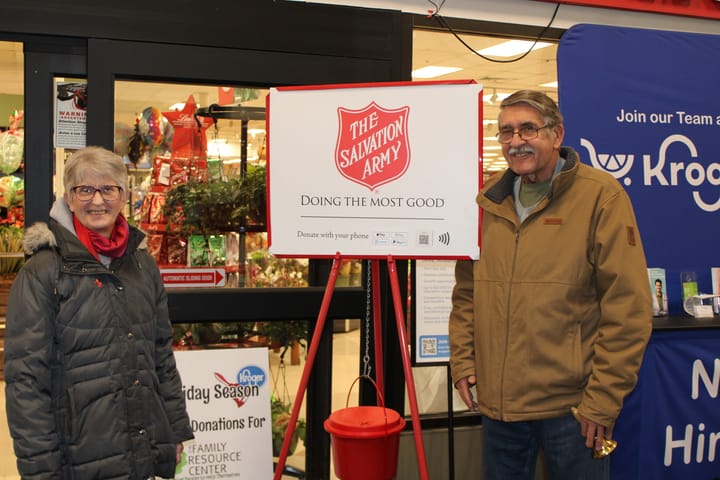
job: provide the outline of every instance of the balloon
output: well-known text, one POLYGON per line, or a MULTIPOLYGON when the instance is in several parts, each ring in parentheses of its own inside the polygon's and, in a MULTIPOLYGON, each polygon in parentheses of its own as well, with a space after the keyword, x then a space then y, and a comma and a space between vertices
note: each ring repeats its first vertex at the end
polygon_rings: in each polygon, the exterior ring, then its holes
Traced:
POLYGON ((22 161, 23 156, 24 138, 20 133, 1 132, 0 135, 0 172, 6 174, 10 174, 16 171, 19 167, 22 161))
POLYGON ((114 127, 114 152, 120 156, 124 156, 128 154, 130 138, 133 133, 133 129, 128 125, 124 123, 120 122, 115 122, 114 127))
POLYGON ((163 143, 164 136, 167 120, 157 108, 153 107, 147 107, 141 114, 139 118, 139 127, 140 133, 145 144, 150 148, 155 148, 161 146, 163 143))
POLYGON ((21 203, 24 199, 24 181, 20 178, 9 175, 0 178, 0 206, 3 207, 8 208, 19 202, 21 203))
POLYGON ((163 145, 164 149, 168 151, 172 150, 172 143, 175 131, 174 126, 163 115, 163 120, 165 124, 164 136, 163 145))

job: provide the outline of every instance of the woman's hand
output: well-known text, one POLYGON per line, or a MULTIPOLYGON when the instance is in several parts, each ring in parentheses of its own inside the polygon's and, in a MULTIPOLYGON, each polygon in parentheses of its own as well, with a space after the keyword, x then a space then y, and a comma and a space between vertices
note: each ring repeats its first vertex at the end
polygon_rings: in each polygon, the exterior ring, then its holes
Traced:
POLYGON ((179 465, 181 461, 182 455, 183 449, 184 451, 184 447, 183 443, 178 443, 176 446, 176 465, 179 465))

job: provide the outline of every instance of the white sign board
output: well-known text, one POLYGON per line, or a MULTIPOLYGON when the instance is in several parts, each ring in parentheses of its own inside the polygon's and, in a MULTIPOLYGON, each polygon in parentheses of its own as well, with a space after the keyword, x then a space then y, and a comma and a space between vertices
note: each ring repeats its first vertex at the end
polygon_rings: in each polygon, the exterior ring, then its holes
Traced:
POLYGON ((86 124, 87 82, 56 82, 55 134, 55 147, 59 148, 78 149, 86 146, 86 124))
POLYGON ((451 303, 452 291, 455 284, 455 261, 447 260, 417 261, 415 265, 415 298, 416 305, 415 318, 415 363, 424 363, 447 362, 450 357, 448 326, 451 303))
POLYGON ((182 378, 183 390, 195 439, 185 443, 182 459, 176 472, 176 479, 208 480, 220 478, 255 479, 272 479, 273 471, 268 348, 241 348, 233 349, 175 351, 176 362, 182 378))
POLYGON ((332 257, 337 254, 357 258, 381 258, 390 255, 400 258, 477 258, 479 254, 479 208, 475 201, 481 182, 482 85, 468 82, 429 82, 296 88, 271 88, 268 100, 269 244, 271 253, 278 256, 332 257))

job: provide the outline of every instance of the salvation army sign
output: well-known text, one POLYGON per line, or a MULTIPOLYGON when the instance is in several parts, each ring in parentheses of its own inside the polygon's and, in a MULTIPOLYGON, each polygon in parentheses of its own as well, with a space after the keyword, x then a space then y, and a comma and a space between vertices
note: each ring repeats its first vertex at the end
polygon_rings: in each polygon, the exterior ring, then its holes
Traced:
POLYGON ((272 88, 268 97, 268 231, 270 252, 277 256, 333 257, 338 253, 348 257, 365 258, 393 256, 400 258, 476 258, 479 254, 479 209, 475 201, 481 182, 482 86, 470 81, 272 88))
POLYGON ((340 173, 349 180, 365 186, 370 190, 399 178, 407 170, 410 160, 410 154, 407 133, 407 122, 409 107, 404 107, 394 110, 383 109, 373 101, 367 106, 359 110, 352 110, 338 107, 339 121, 339 131, 335 159, 336 165, 340 173))

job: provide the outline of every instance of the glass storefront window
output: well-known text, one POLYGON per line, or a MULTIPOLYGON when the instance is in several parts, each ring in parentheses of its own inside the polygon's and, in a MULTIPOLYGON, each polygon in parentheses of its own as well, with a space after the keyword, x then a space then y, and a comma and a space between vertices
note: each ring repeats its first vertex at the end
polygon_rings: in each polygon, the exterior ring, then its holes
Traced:
MULTIPOLYGON (((23 255, 21 244, 24 228, 25 206, 24 181, 25 177, 24 160, 24 84, 23 47, 21 43, 11 42, 0 42, 0 117, 0 381, 4 379, 3 371, 4 367, 3 361, 5 322, 9 292, 14 279, 23 264, 23 255)), ((5 471, 0 465, 0 476, 12 474, 10 470, 5 471)), ((14 464, 1 459, 0 463, 14 464)), ((5 420, 2 414, 0 420, 5 420)))
POLYGON ((0 79, 0 276, 13 276, 22 264, 22 255, 19 242, 24 225, 24 120, 23 63, 22 44, 14 42, 0 42, 0 66, 3 75, 0 79))
POLYGON ((147 233, 150 250, 163 269, 216 267, 225 269, 224 287, 302 287, 308 285, 308 259, 279 259, 268 253, 266 215, 265 99, 269 90, 250 86, 197 85, 132 81, 116 81, 114 149, 127 161, 131 198, 126 210, 127 219, 147 233))

